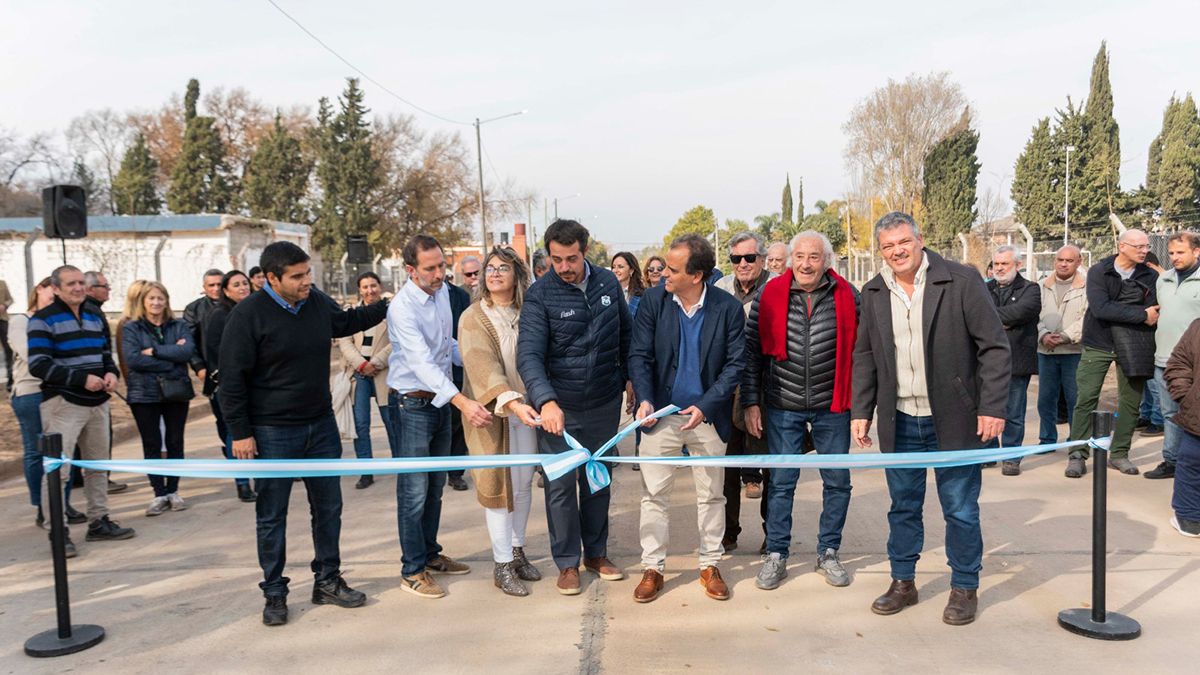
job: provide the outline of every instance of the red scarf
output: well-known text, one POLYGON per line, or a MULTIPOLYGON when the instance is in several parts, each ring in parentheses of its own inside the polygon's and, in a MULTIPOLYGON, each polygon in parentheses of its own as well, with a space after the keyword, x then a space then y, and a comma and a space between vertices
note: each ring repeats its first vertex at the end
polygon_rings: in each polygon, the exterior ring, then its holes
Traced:
MULTIPOLYGON (((851 395, 852 356, 857 330, 858 321, 853 292, 848 283, 831 268, 828 272, 834 284, 833 290, 836 324, 835 378, 831 412, 840 413, 850 409, 851 395)), ((787 360, 787 326, 789 293, 793 276, 790 270, 766 282, 759 305, 759 324, 762 352, 780 361, 787 360)))

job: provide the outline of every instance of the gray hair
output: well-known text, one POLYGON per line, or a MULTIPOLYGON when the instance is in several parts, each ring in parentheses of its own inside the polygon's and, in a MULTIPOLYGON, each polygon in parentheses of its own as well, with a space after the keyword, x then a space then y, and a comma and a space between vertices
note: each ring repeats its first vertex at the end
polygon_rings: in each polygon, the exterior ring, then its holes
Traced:
POLYGON ((753 240, 756 244, 756 251, 758 255, 766 256, 766 248, 762 237, 756 233, 747 231, 736 234, 728 243, 728 251, 732 252, 734 248, 747 241, 753 240))
POLYGON ((1055 251, 1056 257, 1065 250, 1069 249, 1073 250, 1078 258, 1082 259, 1082 252, 1081 248, 1077 245, 1073 244, 1065 244, 1055 251))
POLYGON ((1010 244, 1005 244, 996 248, 993 253, 993 259, 997 256, 1002 254, 1011 253, 1015 262, 1020 262, 1022 255, 1021 250, 1015 246, 1010 244))
POLYGON ((546 269, 549 267, 546 260, 547 253, 541 248, 535 250, 532 256, 532 260, 533 270, 536 271, 542 269, 546 269))
POLYGON ((785 249, 785 256, 787 255, 786 252, 789 247, 787 243, 783 242, 772 242, 767 248, 768 251, 773 248, 777 246, 783 246, 785 249))
POLYGON ((806 230, 796 234, 791 240, 788 248, 793 251, 800 240, 806 239, 816 239, 820 241, 825 260, 825 269, 833 268, 835 261, 835 256, 832 245, 827 236, 814 230, 806 230))
POLYGON ((1135 235, 1140 235, 1148 238, 1145 232, 1139 229, 1128 229, 1120 234, 1118 241, 1124 243, 1129 241, 1135 235))
POLYGON ((209 268, 203 275, 204 278, 215 276, 224 276, 224 272, 222 270, 215 268, 209 268))
POLYGON ((88 271, 84 273, 85 282, 85 286, 90 288, 99 285, 100 281, 101 272, 95 271, 88 271))
POLYGON ((51 273, 50 278, 52 285, 56 288, 61 288, 62 284, 62 274, 65 272, 81 272, 77 267, 70 265, 63 265, 54 269, 51 273))
POLYGON ((874 237, 877 244, 878 242, 880 233, 885 230, 891 230, 906 225, 910 228, 915 237, 921 237, 920 229, 914 218, 909 214, 898 211, 893 211, 882 216, 876 223, 874 227, 874 237))
POLYGON ((479 257, 472 255, 468 255, 463 257, 459 264, 460 269, 467 263, 472 261, 478 263, 482 268, 482 262, 479 257))

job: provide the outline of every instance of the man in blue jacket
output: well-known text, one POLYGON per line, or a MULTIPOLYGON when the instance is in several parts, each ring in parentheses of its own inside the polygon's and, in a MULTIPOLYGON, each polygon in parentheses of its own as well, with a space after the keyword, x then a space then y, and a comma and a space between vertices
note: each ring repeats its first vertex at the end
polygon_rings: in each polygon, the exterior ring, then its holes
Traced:
MULTIPOLYGON (((723 456, 732 428, 732 399, 744 369, 744 315, 741 303, 730 294, 706 283, 716 260, 713 248, 702 236, 692 234, 674 239, 666 256, 665 284, 646 291, 635 322, 628 365, 639 403, 636 416, 643 420, 663 405, 674 404, 680 408, 679 414, 646 421, 641 450, 642 457, 681 456, 686 445, 691 456, 723 456)), ((634 600, 645 603, 656 599, 662 588, 668 540, 670 496, 675 476, 674 467, 647 462, 641 466, 644 489, 641 505, 640 532, 644 576, 634 592, 634 600)), ((726 601, 730 594, 717 566, 723 551, 724 518, 723 469, 719 467, 694 467, 700 537, 699 556, 700 582, 709 598, 726 601)))
MULTIPOLYGON (((621 394, 626 390, 628 402, 634 400, 626 365, 630 339, 631 317, 620 284, 611 272, 586 262, 589 233, 579 222, 558 219, 547 228, 544 237, 552 268, 529 288, 521 310, 518 344, 518 371, 526 387, 528 400, 540 412, 539 452, 558 453, 568 449, 562 435, 564 429, 587 448, 597 448, 618 429, 621 394)), ((625 574, 607 558, 609 488, 591 492, 583 470, 546 483, 545 494, 552 553, 560 572, 556 588, 564 595, 580 594, 579 568, 582 550, 584 567, 606 580, 621 580, 625 574)))

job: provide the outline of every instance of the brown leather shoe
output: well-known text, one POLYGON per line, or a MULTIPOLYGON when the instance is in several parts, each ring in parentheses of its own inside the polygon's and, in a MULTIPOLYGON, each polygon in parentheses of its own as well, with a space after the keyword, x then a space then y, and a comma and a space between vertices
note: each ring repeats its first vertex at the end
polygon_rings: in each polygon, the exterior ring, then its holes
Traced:
POLYGON ((561 569, 557 582, 556 587, 559 593, 565 595, 576 595, 581 593, 579 570, 574 567, 561 569))
POLYGON ((720 573, 716 566, 708 566, 700 570, 700 584, 704 586, 706 595, 711 598, 717 600, 727 600, 729 597, 729 590, 720 573))
POLYGON ((619 568, 606 557, 602 556, 595 558, 584 558, 583 562, 585 569, 597 574, 601 579, 608 581, 614 581, 621 580, 625 578, 623 571, 619 568))
POLYGON ((662 575, 655 569, 649 568, 644 571, 641 582, 635 587, 634 594, 634 601, 641 603, 647 603, 656 599, 663 588, 664 580, 662 575))
POLYGON ((876 599, 870 607, 873 612, 880 615, 894 615, 908 606, 915 605, 918 600, 918 594, 913 580, 898 580, 894 579, 886 593, 876 599))
POLYGON ((969 624, 974 621, 977 608, 977 591, 973 589, 965 589, 952 587, 949 599, 943 614, 944 623, 957 626, 969 624))

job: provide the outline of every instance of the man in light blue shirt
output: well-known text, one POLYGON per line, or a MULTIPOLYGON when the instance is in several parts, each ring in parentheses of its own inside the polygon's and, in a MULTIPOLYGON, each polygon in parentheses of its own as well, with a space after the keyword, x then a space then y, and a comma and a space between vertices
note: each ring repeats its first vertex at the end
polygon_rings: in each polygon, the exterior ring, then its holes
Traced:
MULTIPOLYGON (((445 280, 446 262, 439 241, 427 235, 415 235, 407 242, 402 255, 410 278, 390 303, 387 316, 388 332, 393 348, 389 357, 388 404, 396 454, 401 457, 442 457, 450 455, 451 424, 449 403, 460 410, 465 422, 482 428, 491 423, 491 416, 483 405, 464 396, 452 382, 452 366, 463 364, 453 332, 452 315, 445 280)), ((397 475, 397 503, 399 538, 402 551, 402 588, 421 597, 440 598, 446 593, 429 573, 467 574, 469 567, 442 554, 437 539, 446 471, 397 475)))

